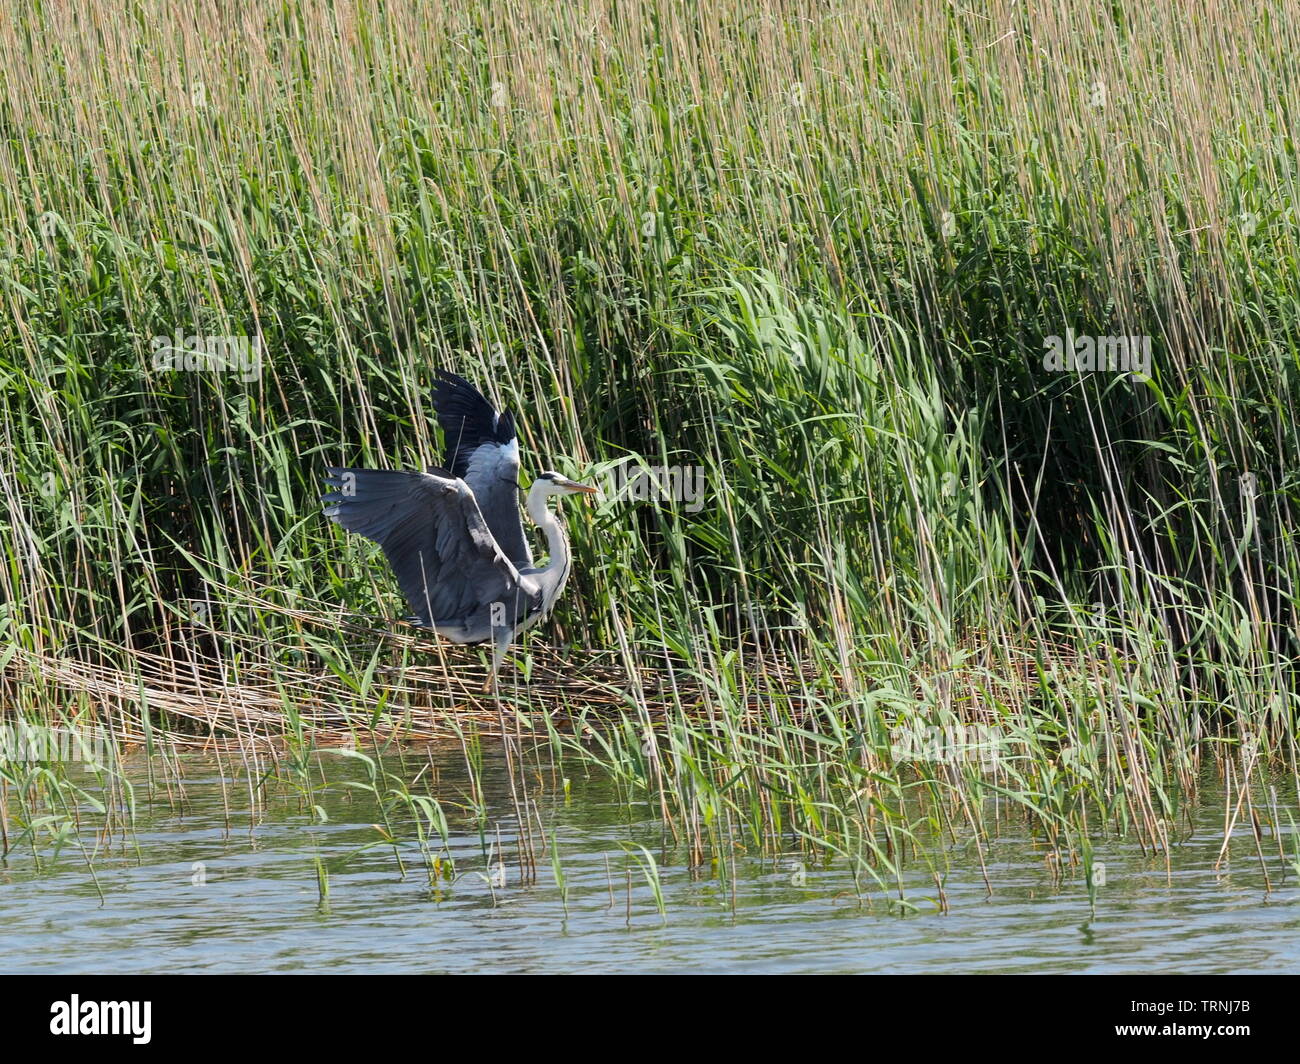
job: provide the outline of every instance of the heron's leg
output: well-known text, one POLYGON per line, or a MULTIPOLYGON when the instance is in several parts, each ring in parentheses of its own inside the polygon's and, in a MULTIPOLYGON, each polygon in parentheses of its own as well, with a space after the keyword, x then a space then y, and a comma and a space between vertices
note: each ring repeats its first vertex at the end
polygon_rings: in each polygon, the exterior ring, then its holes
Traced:
POLYGON ((511 643, 513 632, 509 626, 502 625, 494 630, 492 639, 493 645, 493 655, 491 668, 483 689, 483 693, 490 693, 495 691, 497 677, 502 663, 511 643))

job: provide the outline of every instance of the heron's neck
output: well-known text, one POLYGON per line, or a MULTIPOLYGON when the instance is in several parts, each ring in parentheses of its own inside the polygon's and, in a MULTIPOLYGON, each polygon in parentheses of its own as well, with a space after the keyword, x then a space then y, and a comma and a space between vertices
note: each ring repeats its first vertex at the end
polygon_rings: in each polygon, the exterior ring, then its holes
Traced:
POLYGON ((561 583, 567 576, 570 563, 570 552, 568 540, 561 519, 548 507, 544 481, 538 481, 533 484, 527 499, 526 510, 531 520, 542 529, 546 539, 549 558, 547 565, 538 571, 544 574, 557 574, 561 583))

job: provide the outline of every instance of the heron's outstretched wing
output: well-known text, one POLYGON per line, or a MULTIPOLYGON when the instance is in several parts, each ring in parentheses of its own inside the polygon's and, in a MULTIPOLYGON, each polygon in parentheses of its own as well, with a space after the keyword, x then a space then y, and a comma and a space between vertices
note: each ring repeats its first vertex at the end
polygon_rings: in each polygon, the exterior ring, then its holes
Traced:
POLYGON ((451 475, 463 478, 473 491, 483 517, 501 549, 518 569, 533 566, 532 554, 522 525, 519 502, 519 448, 512 415, 508 411, 497 413, 489 402, 466 380, 448 372, 438 371, 432 399, 439 423, 444 434, 447 451, 444 467, 451 475))
POLYGON ((325 515, 346 529, 377 542, 382 548, 419 623, 426 626, 457 621, 494 602, 504 602, 518 588, 519 572, 498 546, 467 483, 440 469, 427 473, 329 467, 327 482, 337 489, 323 497, 325 515))

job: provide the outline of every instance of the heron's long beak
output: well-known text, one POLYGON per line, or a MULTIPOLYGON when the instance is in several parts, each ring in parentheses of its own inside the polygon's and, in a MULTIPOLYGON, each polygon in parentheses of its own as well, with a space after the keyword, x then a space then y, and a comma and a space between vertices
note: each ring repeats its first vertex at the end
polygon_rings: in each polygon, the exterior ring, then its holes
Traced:
POLYGON ((590 495, 595 495, 599 494, 599 487, 588 485, 572 481, 568 481, 567 487, 572 491, 590 495))

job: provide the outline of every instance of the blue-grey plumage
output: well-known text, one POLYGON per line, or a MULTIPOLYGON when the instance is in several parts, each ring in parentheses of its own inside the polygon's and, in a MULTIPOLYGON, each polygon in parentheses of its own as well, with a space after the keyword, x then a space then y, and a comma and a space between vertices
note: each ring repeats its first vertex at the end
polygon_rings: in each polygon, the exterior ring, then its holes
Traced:
POLYGON ((442 372, 432 398, 448 451, 444 467, 431 467, 425 472, 329 467, 327 482, 334 490, 323 497, 325 517, 380 545, 419 624, 456 643, 494 643, 489 690, 512 639, 550 613, 567 580, 572 559, 563 525, 547 505, 549 498, 578 493, 594 494, 597 490, 547 470, 530 487, 526 507, 529 517, 546 535, 549 557, 547 565, 535 568, 520 516, 518 501, 519 450, 511 414, 496 411, 465 379, 442 372))

